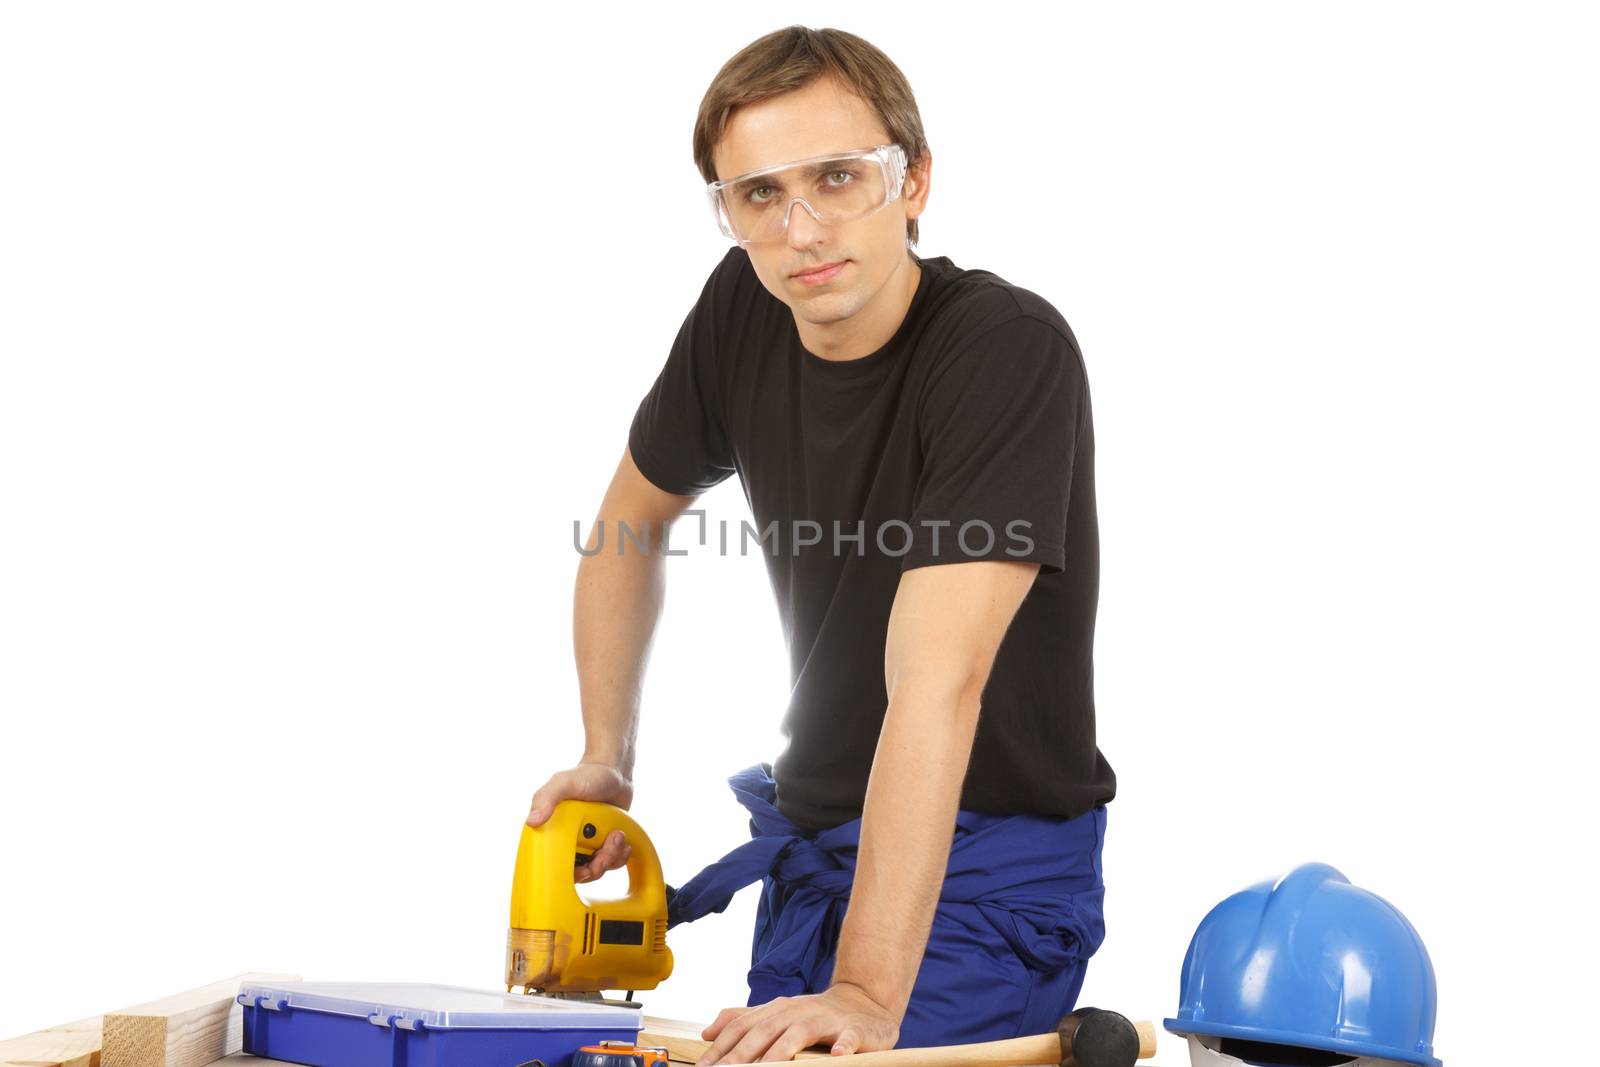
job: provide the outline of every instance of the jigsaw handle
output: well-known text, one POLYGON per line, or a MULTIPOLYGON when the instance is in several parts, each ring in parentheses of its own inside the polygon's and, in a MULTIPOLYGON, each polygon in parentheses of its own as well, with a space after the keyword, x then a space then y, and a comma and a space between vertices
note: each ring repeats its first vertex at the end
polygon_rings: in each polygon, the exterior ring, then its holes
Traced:
POLYGON ((578 848, 591 853, 600 847, 612 831, 621 830, 631 850, 626 866, 630 885, 627 900, 665 899, 665 888, 659 857, 652 842, 627 811, 610 803, 568 800, 557 805, 558 809, 564 805, 574 805, 578 848))
POLYGON ((630 888, 624 900, 641 904, 665 901, 665 887, 659 859, 652 842, 629 813, 613 804, 569 799, 556 804, 549 817, 540 827, 523 826, 514 875, 510 921, 512 928, 535 928, 556 898, 576 904, 579 900, 572 870, 578 853, 594 853, 613 830, 621 830, 632 851, 626 864, 630 888))

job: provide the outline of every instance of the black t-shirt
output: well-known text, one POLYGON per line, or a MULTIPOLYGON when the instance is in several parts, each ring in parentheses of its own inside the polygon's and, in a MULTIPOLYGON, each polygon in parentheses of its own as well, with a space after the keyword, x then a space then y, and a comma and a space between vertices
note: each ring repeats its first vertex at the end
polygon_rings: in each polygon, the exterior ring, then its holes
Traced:
POLYGON ((1004 637, 985 689, 960 807, 975 811, 1075 816, 1113 798, 1116 778, 1096 745, 1091 652, 1098 593, 1098 541, 1090 397, 1081 352, 1067 322, 1046 300, 989 272, 959 268, 947 257, 922 259, 918 289, 899 328, 882 348, 860 359, 829 361, 803 348, 790 308, 766 291, 742 248, 732 247, 712 272, 629 430, 630 453, 645 477, 668 493, 696 494, 738 472, 753 521, 728 525, 727 552, 760 552, 766 561, 791 659, 791 698, 782 726, 788 744, 773 766, 780 812, 799 825, 821 829, 859 817, 887 703, 883 661, 888 620, 900 574, 914 567, 979 559, 1036 560, 1041 570, 1004 637))

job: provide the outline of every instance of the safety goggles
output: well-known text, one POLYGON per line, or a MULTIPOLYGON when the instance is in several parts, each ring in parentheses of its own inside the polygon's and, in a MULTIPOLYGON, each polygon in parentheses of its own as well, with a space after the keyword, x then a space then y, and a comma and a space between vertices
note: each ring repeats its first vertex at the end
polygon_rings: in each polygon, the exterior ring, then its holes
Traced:
POLYGON ((828 225, 850 222, 872 215, 900 196, 907 167, 907 156, 901 145, 893 144, 768 166, 728 179, 708 183, 707 190, 721 232, 742 246, 783 238, 786 233, 794 203, 800 203, 817 222, 828 225))

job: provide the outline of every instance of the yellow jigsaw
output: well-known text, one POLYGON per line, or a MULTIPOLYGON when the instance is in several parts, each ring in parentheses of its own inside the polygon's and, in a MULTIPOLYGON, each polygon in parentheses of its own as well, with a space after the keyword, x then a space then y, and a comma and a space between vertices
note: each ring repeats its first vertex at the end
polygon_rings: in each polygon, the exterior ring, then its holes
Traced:
POLYGON ((559 803, 540 827, 523 826, 514 873, 506 954, 506 981, 508 992, 519 986, 527 993, 598 999, 601 991, 654 989, 673 972, 673 957, 666 943, 667 901, 660 861, 651 840, 625 811, 611 804, 568 800, 559 803), (632 850, 626 866, 630 889, 625 897, 586 901, 578 894, 574 866, 586 862, 614 830, 622 830, 632 850))

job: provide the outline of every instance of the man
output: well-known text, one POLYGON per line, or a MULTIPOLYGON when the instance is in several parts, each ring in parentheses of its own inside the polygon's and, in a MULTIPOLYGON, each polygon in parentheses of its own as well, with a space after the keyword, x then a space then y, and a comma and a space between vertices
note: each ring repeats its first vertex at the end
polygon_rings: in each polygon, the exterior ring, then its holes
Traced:
MULTIPOLYGON (((1091 655, 1099 570, 1087 377, 1070 328, 1048 302, 991 274, 911 252, 930 189, 931 159, 906 79, 878 49, 849 33, 792 26, 759 39, 727 62, 705 94, 694 150, 731 249, 712 273, 634 423, 596 524, 661 529, 711 486, 738 472, 763 543, 791 653, 793 685, 783 755, 732 779, 753 817, 754 839, 674 893, 672 922, 720 910, 739 886, 764 878, 748 1007, 724 1010, 703 1034, 712 1044, 700 1064, 785 1060, 814 1043, 838 1053, 1002 1037, 1048 1027, 1075 1002, 1087 960, 1102 940, 1100 848, 1115 776, 1095 745, 1091 655)), ((575 585, 575 644, 587 745, 582 761, 537 791, 527 821, 536 826, 567 796, 630 805, 639 688, 665 581, 659 550, 586 555, 575 585)), ((999 189, 1050 191, 1010 155, 987 173, 999 189)), ((627 861, 628 845, 613 834, 587 866, 585 881, 627 861)))

